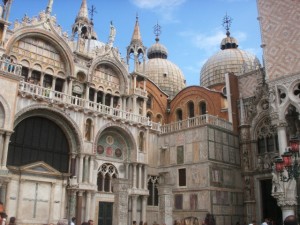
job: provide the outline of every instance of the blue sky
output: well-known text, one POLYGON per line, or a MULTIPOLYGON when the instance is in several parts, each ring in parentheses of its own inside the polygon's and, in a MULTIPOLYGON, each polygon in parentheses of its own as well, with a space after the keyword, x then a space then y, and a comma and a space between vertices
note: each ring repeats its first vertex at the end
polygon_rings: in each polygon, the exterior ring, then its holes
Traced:
MULTIPOLYGON (((155 41, 154 26, 158 23, 161 27, 160 43, 166 46, 169 52, 168 59, 177 65, 182 70, 187 81, 187 85, 199 85, 199 76, 201 67, 209 57, 218 51, 220 43, 226 32, 222 25, 223 18, 227 14, 232 18, 232 22, 230 30, 232 36, 236 38, 239 42, 239 48, 245 50, 249 51, 256 55, 261 62, 262 55, 260 30, 257 11, 256 0, 87 0, 88 6, 95 5, 97 13, 94 16, 94 25, 100 41, 107 42, 109 34, 109 25, 111 20, 115 26, 117 31, 114 46, 118 47, 122 57, 126 57, 126 47, 129 45, 137 15, 138 15, 143 43, 148 49, 155 41)), ((56 15, 58 24, 62 26, 63 30, 70 33, 73 24, 81 4, 81 0, 54 0, 52 15, 56 15)), ((46 8, 48 0, 14 0, 10 16, 11 23, 16 19, 21 19, 25 13, 30 17, 37 16, 40 11, 46 8)))

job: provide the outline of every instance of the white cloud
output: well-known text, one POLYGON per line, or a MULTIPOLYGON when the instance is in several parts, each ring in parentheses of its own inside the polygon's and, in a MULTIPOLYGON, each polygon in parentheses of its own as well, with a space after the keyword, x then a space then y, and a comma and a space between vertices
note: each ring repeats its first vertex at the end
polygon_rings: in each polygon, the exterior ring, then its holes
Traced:
POLYGON ((137 7, 145 9, 168 9, 177 7, 184 3, 187 0, 131 0, 133 4, 135 4, 137 7))
MULTIPOLYGON (((180 35, 190 39, 190 42, 196 47, 202 50, 207 54, 211 55, 212 54, 220 49, 220 44, 223 38, 227 37, 226 36, 224 32, 221 28, 218 28, 210 34, 195 33, 194 31, 188 31, 180 33, 180 35)), ((239 32, 234 32, 235 34, 234 38, 235 37, 238 41, 238 43, 245 41, 247 37, 246 33, 238 31, 239 32)))
POLYGON ((177 19, 173 18, 173 11, 186 2, 186 0, 131 0, 131 2, 139 8, 144 9, 146 9, 154 11, 161 16, 164 21, 170 22, 175 23, 173 22, 178 22, 177 19))

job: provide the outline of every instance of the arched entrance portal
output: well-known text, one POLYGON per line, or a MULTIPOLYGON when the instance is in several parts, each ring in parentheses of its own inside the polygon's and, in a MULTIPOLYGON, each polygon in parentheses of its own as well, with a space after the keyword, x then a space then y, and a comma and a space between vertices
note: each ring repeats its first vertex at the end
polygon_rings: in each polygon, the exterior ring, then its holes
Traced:
POLYGON ((262 219, 268 218, 271 221, 273 221, 272 225, 273 224, 279 225, 282 224, 282 213, 281 208, 277 205, 277 201, 276 200, 272 195, 272 179, 266 179, 260 181, 260 187, 262 195, 261 196, 262 208, 261 206, 262 219))
POLYGON ((59 126, 52 121, 46 118, 36 116, 27 118, 20 122, 16 127, 14 132, 11 137, 11 141, 9 145, 7 165, 15 166, 19 167, 28 164, 40 161, 43 161, 57 170, 63 173, 67 173, 69 166, 69 145, 66 136, 63 132, 59 126))
POLYGON ((121 224, 127 224, 127 217, 121 216, 120 212, 128 212, 129 199, 128 192, 129 184, 128 180, 130 171, 132 174, 131 163, 134 157, 135 152, 134 149, 137 149, 136 145, 130 132, 120 127, 112 125, 101 130, 98 134, 95 143, 95 150, 97 158, 102 161, 98 168, 97 183, 97 187, 99 199, 95 206, 98 208, 97 216, 98 214, 98 224, 104 225, 121 224))

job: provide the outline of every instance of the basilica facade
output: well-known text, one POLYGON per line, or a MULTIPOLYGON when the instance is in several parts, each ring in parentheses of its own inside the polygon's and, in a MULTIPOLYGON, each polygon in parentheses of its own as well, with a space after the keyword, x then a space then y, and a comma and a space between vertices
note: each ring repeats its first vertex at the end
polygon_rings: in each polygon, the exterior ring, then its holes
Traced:
POLYGON ((220 51, 215 54, 200 68, 200 85, 186 86, 184 76, 180 68, 168 59, 168 49, 160 42, 158 31, 154 44, 148 48, 143 44, 138 17, 132 25, 132 36, 128 44, 126 57, 122 58, 114 43, 116 32, 114 25, 110 23, 110 33, 107 43, 98 40, 93 21, 89 19, 87 1, 82 1, 70 34, 62 30, 52 13, 53 0, 35 17, 24 16, 21 21, 9 22, 9 15, 14 12, 11 0, 5 0, 0 11, 0 183, 0 199, 4 204, 8 217, 15 216, 19 225, 56 223, 59 219, 76 217, 78 225, 90 219, 99 225, 129 225, 134 221, 170 225, 177 221, 193 218, 194 224, 200 224, 208 213, 213 213, 218 225, 241 223, 259 222, 268 217, 280 224, 288 214, 298 214, 297 180, 293 179, 283 182, 279 173, 274 170, 274 159, 284 153, 291 140, 298 140, 300 131, 299 120, 300 66, 298 41, 300 37, 299 24, 300 9, 298 0, 283 0, 274 2, 270 0, 257 0, 264 61, 260 62, 253 54, 238 48, 238 40, 231 36, 229 26, 220 45, 220 51))

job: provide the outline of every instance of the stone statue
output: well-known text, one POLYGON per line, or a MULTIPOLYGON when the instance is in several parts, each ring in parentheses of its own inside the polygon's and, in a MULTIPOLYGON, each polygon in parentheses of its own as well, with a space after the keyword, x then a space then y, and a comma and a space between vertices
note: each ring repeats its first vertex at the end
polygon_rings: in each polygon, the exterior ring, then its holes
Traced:
POLYGON ((52 10, 53 0, 49 0, 48 5, 46 9, 46 12, 47 14, 51 14, 52 10))
POLYGON ((108 44, 112 46, 114 42, 116 34, 116 30, 112 22, 112 20, 110 24, 110 28, 109 43, 108 44))

